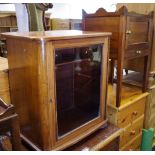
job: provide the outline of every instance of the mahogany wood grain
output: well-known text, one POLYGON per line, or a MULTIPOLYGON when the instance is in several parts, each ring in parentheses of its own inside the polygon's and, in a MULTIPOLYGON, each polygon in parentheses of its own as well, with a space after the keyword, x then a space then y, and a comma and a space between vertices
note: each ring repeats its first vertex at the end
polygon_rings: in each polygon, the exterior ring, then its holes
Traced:
MULTIPOLYGON (((82 25, 83 30, 88 31, 101 31, 105 32, 107 31, 111 31, 112 33, 110 44, 110 51, 111 67, 115 67, 114 63, 116 59, 117 61, 117 82, 116 80, 117 84, 116 106, 119 107, 121 102, 122 92, 121 88, 122 88, 123 65, 125 60, 138 58, 141 57, 146 57, 144 61, 145 66, 143 69, 144 76, 143 81, 143 92, 147 91, 146 90, 148 71, 147 67, 148 68, 150 61, 150 57, 149 59, 151 49, 152 39, 152 33, 153 27, 152 22, 153 16, 153 12, 150 13, 145 15, 144 14, 140 14, 133 12, 128 12, 127 7, 123 6, 120 8, 115 12, 108 12, 104 9, 102 8, 98 9, 95 13, 91 14, 87 14, 83 9, 83 18, 82 22, 83 26, 82 25)), ((111 69, 110 74, 110 80, 111 84, 114 81, 112 77, 113 77, 114 73, 113 74, 114 69, 111 69)))

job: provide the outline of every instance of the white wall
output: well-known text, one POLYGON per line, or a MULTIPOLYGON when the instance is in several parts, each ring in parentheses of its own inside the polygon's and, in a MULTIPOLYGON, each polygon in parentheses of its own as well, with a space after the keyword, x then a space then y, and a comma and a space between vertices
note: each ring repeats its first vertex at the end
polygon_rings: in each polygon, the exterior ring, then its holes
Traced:
MULTIPOLYGON (((76 1, 68 3, 53 3, 53 8, 48 10, 48 11, 46 12, 51 13, 51 18, 68 18, 81 19, 82 17, 82 9, 83 9, 88 13, 94 13, 98 8, 102 7, 106 9, 108 11, 115 11, 116 9, 115 3, 111 1, 105 1, 95 0, 97 1, 90 0, 88 4, 88 1, 82 0, 84 1, 76 1)), ((14 4, 0 4, 0 11, 15 11, 15 9, 14 4)))
POLYGON ((14 4, 0 4, 0 11, 15 11, 15 7, 14 4))

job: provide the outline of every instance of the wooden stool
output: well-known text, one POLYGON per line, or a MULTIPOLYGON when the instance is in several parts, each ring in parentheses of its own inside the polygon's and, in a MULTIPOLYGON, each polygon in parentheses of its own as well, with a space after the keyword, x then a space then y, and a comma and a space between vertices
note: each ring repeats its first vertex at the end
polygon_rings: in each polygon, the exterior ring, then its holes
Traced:
POLYGON ((18 120, 18 116, 15 112, 14 106, 12 105, 7 105, 1 98, 0 100, 0 134, 5 132, 10 131, 11 133, 11 138, 12 146, 13 150, 19 150, 17 151, 21 150, 21 146, 20 131, 18 120))

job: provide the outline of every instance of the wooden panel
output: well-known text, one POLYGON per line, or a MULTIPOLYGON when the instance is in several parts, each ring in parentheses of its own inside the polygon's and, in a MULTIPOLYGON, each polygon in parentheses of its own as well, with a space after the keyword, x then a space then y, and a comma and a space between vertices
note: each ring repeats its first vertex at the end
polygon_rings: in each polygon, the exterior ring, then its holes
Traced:
POLYGON ((107 145, 99 150, 100 151, 118 151, 119 149, 119 145, 118 147, 119 142, 119 138, 117 138, 112 141, 107 145))
MULTIPOLYGON (((46 109, 46 104, 39 104, 45 101, 41 98, 45 95, 43 93, 40 97, 38 93, 41 93, 39 89, 40 87, 44 89, 46 85, 43 78, 42 79, 39 84, 40 76, 42 76, 41 67, 39 63, 36 62, 41 59, 40 57, 39 50, 36 44, 33 45, 32 42, 24 40, 9 40, 8 38, 7 42, 8 46, 7 45, 7 49, 9 52, 8 56, 9 68, 9 76, 11 95, 12 104, 16 107, 17 114, 19 114, 19 118, 21 130, 21 133, 25 135, 25 137, 30 138, 32 142, 36 144, 39 147, 43 146, 42 145, 42 138, 41 134, 42 126, 43 119, 41 119, 44 115, 45 114, 40 112, 46 109), (41 106, 45 106, 42 109, 41 106)), ((45 123, 44 126, 46 125, 45 123)))
POLYGON ((141 99, 134 104, 134 106, 132 106, 131 111, 131 115, 132 121, 136 120, 138 118, 142 115, 144 114, 145 109, 146 97, 145 97, 141 99))
POLYGON ((123 105, 119 108, 117 108, 113 105, 108 104, 107 111, 107 116, 110 122, 114 123, 114 124, 119 126, 120 127, 124 127, 131 123, 138 118, 144 114, 145 105, 146 99, 148 94, 144 93, 142 94, 136 95, 128 100, 129 99, 124 100, 124 103, 126 100, 126 104, 123 105))
MULTIPOLYGON (((125 59, 133 59, 131 61, 134 59, 136 59, 137 61, 136 57, 137 58, 142 57, 148 55, 150 52, 148 49, 144 50, 142 48, 142 50, 139 48, 134 48, 133 50, 129 50, 125 51, 125 56, 124 54, 125 59)), ((144 59, 142 59, 142 58, 137 60, 143 60, 144 59)), ((143 64, 144 64, 143 61, 140 63, 143 64)), ((132 67, 132 62, 131 65, 132 67)), ((126 67, 129 68, 131 67, 126 67)))
POLYGON ((6 58, 4 58, 0 57, 0 98, 1 98, 8 104, 10 104, 10 95, 9 88, 8 73, 8 62, 6 58))
POLYGON ((139 149, 141 144, 141 139, 142 137, 140 133, 139 135, 138 135, 132 140, 123 147, 119 150, 121 151, 135 151, 139 149))
POLYGON ((10 91, 5 91, 1 92, 0 90, 0 98, 2 98, 2 100, 3 100, 8 104, 12 103, 11 102, 10 95, 10 91))
POLYGON ((149 18, 152 19, 148 16, 147 18, 142 16, 137 17, 136 15, 134 16, 129 15, 128 17, 127 15, 127 19, 126 36, 126 49, 131 49, 131 48, 135 49, 137 45, 138 46, 140 47, 145 46, 147 47, 144 47, 149 49, 149 46, 150 36, 151 38, 150 34, 150 30, 152 29, 148 29, 152 27, 151 24, 152 24, 150 20, 149 19, 149 18), (146 43, 147 45, 147 46, 145 45, 146 43))
POLYGON ((6 58, 0 57, 0 71, 8 70, 8 60, 6 58))
POLYGON ((154 5, 155 7, 154 3, 117 3, 116 8, 117 6, 117 10, 123 6, 126 6, 127 7, 129 12, 134 11, 138 13, 145 14, 147 14, 154 9, 154 5))
POLYGON ((119 32, 120 17, 97 17, 95 18, 91 17, 93 18, 89 17, 91 18, 86 18, 84 19, 83 30, 90 31, 99 31, 108 32, 112 32, 112 34, 110 44, 111 51, 109 52, 113 52, 116 53, 118 49, 119 32))
POLYGON ((131 31, 131 35, 130 33, 128 40, 128 44, 131 44, 143 42, 147 42, 148 40, 148 25, 149 27, 148 21, 142 21, 144 20, 140 21, 137 20, 133 17, 127 17, 128 23, 130 25, 126 26, 128 27, 127 29, 131 31))
POLYGON ((120 138, 120 148, 124 146, 126 144, 132 139, 136 137, 137 135, 141 134, 141 129, 142 131, 143 125, 144 115, 143 115, 136 120, 131 123, 133 124, 129 124, 126 128, 125 126, 124 131, 122 134, 120 138))
POLYGON ((9 85, 8 76, 8 72, 6 71, 0 71, 0 97, 8 104, 10 104, 10 98, 9 85))
POLYGON ((8 77, 8 73, 4 71, 0 71, 0 90, 1 92, 6 91, 10 90, 9 89, 8 77))
MULTIPOLYGON (((130 85, 123 83, 122 86, 122 98, 121 103, 120 105, 122 106, 132 102, 133 101, 139 96, 142 95, 142 92, 140 88, 135 86, 130 85)), ((116 84, 108 84, 108 105, 114 105, 112 106, 116 107, 116 84)))
POLYGON ((135 120, 139 117, 143 115, 144 113, 146 98, 147 97, 145 97, 141 99, 132 104, 128 107, 125 108, 119 112, 118 117, 118 125, 119 127, 123 127, 127 125, 135 120))

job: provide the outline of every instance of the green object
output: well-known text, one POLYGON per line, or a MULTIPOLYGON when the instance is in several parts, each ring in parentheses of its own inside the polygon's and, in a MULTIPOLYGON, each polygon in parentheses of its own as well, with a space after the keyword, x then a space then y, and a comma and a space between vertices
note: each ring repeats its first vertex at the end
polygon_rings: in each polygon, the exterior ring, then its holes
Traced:
POLYGON ((153 140, 154 134, 154 130, 155 129, 151 128, 147 130, 146 129, 142 129, 142 138, 141 147, 141 151, 152 151, 153 140))

